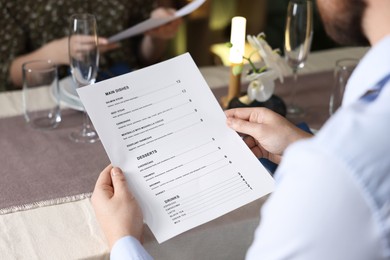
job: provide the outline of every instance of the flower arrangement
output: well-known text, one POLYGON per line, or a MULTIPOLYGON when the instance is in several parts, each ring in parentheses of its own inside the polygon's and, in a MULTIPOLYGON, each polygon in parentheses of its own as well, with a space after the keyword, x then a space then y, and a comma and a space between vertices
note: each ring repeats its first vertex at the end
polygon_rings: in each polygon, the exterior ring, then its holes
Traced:
MULTIPOLYGON (((247 99, 251 102, 255 100, 262 102, 266 101, 271 97, 274 92, 274 88, 275 86, 274 81, 279 78, 279 79, 283 84, 284 76, 289 72, 289 68, 280 55, 279 49, 272 50, 266 40, 265 33, 261 33, 256 36, 250 35, 247 36, 248 42, 254 50, 248 57, 243 57, 244 60, 247 60, 251 68, 246 75, 246 79, 250 81, 247 91, 247 99), (252 62, 251 57, 257 53, 260 57, 262 66, 259 68, 252 62)), ((233 68, 233 73, 236 75, 242 73, 243 65, 238 65, 233 68)))

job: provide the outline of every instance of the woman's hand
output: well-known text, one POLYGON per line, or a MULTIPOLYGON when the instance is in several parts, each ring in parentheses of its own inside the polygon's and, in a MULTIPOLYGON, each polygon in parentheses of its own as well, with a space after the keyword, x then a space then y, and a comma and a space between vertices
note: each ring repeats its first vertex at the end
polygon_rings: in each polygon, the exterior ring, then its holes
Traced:
MULTIPOLYGON (((45 60, 49 60, 53 61, 56 65, 69 65, 70 61, 69 54, 69 41, 68 37, 62 37, 64 38, 54 40, 44 45, 40 48, 30 53, 19 56, 12 61, 10 68, 10 76, 11 80, 15 86, 21 87, 23 83, 22 80, 22 64, 29 61, 42 59, 45 60)), ((119 47, 118 43, 108 43, 107 39, 99 36, 98 40, 99 46, 99 50, 103 53, 119 47)))
MULTIPOLYGON (((153 38, 161 39, 166 40, 173 38, 176 34, 182 22, 182 18, 178 18, 164 25, 160 26, 145 33, 145 34, 150 36, 153 38)), ((175 10, 170 8, 165 8, 161 7, 152 11, 151 16, 151 18, 164 18, 172 16, 175 14, 175 10)))
MULTIPOLYGON (((96 40, 94 36, 82 35, 73 35, 73 36, 69 38, 70 47, 69 50, 69 54, 67 51, 67 58, 66 62, 70 63, 69 62, 69 55, 73 58, 77 59, 81 59, 85 56, 84 55, 83 53, 93 51, 96 47, 96 40)), ((111 50, 115 49, 119 47, 119 43, 109 43, 107 39, 105 38, 99 37, 97 42, 98 46, 97 46, 100 53, 102 54, 111 50)))
POLYGON ((312 135, 300 129, 294 125, 285 118, 278 114, 266 108, 239 108, 225 111, 227 118, 227 125, 234 130, 244 135, 244 141, 252 151, 257 158, 266 158, 275 163, 279 163, 284 151, 289 145, 298 140, 311 137, 312 135))
MULTIPOLYGON (((182 23, 182 19, 178 18, 166 24, 156 28, 148 31, 144 33, 144 37, 141 44, 140 49, 140 54, 141 62, 145 65, 149 65, 159 61, 162 57, 166 49, 167 41, 175 36, 178 30, 181 23, 182 23)), ((160 7, 152 11, 151 16, 153 18, 162 18, 169 17, 174 15, 175 11, 174 9, 160 7)))

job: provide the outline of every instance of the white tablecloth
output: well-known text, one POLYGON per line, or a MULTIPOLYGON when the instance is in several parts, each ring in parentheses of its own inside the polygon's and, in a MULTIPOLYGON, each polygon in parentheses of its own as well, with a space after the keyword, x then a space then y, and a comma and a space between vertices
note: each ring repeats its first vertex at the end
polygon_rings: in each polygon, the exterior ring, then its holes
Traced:
MULTIPOLYGON (((0 216, 0 259, 109 259, 109 252, 106 242, 96 221, 89 199, 85 199, 76 202, 44 207, 0 216)), ((259 221, 259 210, 265 199, 263 198, 213 221, 182 234, 160 245, 156 241, 147 227, 145 231, 145 248, 157 259, 242 259, 253 238, 253 232, 259 221)), ((311 54, 305 66, 300 73, 310 73, 333 69, 336 59, 350 57, 361 58, 367 50, 366 48, 341 48, 311 54)), ((0 117, 5 117, 22 114, 22 104, 21 91, 13 91, 0 94, 0 117)), ((205 67, 200 69, 211 88, 219 88, 228 85, 229 68, 223 67, 205 67)), ((2 156, 6 156, 6 151, 2 151, 2 156)))

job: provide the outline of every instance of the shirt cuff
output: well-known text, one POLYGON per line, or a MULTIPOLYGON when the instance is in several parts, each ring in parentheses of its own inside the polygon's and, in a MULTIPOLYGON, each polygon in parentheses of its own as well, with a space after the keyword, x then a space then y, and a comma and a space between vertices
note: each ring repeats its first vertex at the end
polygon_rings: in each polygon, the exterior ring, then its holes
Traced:
POLYGON ((125 236, 115 242, 110 254, 110 260, 130 259, 130 260, 134 259, 141 260, 153 260, 153 259, 147 252, 138 240, 131 236, 125 236))

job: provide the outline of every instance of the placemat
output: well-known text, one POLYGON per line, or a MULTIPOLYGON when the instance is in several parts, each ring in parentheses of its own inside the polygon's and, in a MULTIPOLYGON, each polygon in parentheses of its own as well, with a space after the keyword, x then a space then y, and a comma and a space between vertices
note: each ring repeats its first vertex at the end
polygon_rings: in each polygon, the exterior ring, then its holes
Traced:
POLYGON ((11 117, 0 119, 0 215, 21 210, 79 200, 90 196, 98 176, 102 169, 110 163, 101 143, 89 144, 74 143, 69 138, 69 133, 82 127, 83 114, 77 111, 65 110, 62 113, 62 121, 57 129, 49 130, 39 130, 29 127, 22 116, 11 117))

